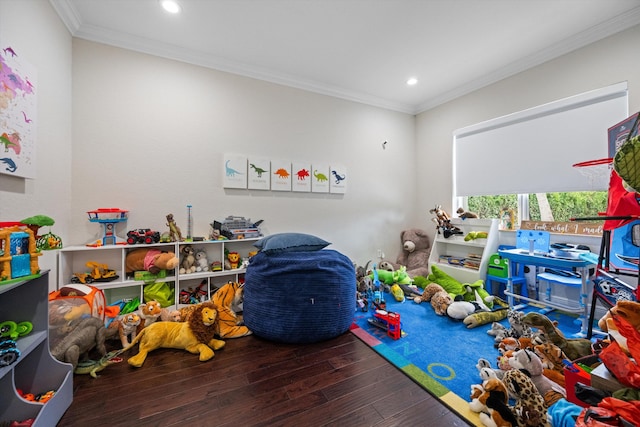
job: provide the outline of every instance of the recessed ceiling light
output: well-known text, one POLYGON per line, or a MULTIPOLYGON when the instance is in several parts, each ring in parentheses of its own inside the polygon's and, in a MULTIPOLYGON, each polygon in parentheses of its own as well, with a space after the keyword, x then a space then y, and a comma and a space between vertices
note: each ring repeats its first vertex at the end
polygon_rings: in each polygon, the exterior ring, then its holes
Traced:
POLYGON ((160 3, 164 10, 170 13, 175 14, 180 13, 181 9, 180 5, 176 2, 172 0, 161 0, 160 3))
POLYGON ((417 84, 418 82, 417 78, 413 77, 407 80, 406 84, 412 86, 417 84))

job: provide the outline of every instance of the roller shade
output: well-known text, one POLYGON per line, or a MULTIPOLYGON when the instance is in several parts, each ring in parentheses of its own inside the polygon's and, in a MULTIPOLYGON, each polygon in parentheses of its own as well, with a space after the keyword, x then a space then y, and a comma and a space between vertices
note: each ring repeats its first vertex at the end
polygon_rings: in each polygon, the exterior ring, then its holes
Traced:
POLYGON ((629 116, 627 83, 623 82, 466 127, 455 131, 453 143, 453 181, 454 197, 465 196, 607 190, 608 181, 595 184, 572 165, 579 162, 607 157, 607 129, 629 116))

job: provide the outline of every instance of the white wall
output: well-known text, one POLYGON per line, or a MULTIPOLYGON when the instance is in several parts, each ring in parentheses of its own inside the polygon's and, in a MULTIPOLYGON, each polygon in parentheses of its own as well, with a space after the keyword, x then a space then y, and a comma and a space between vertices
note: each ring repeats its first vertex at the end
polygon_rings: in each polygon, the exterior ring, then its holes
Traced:
MULTIPOLYGON (((174 212, 181 227, 186 228, 186 204, 193 204, 194 235, 207 235, 209 221, 240 214, 254 220, 263 219, 265 232, 302 231, 316 234, 334 243, 333 247, 360 263, 375 258, 378 248, 394 261, 399 251, 399 230, 418 226, 434 232, 428 211, 437 203, 451 211, 451 151, 453 130, 502 115, 625 80, 629 82, 630 112, 640 110, 640 78, 636 77, 640 59, 633 53, 640 35, 640 27, 636 27, 414 117, 406 115, 86 41, 73 39, 46 0, 1 0, 0 5, 0 42, 16 45, 38 69, 38 178, 28 181, 0 174, 0 220, 15 220, 35 214, 47 214, 57 221, 52 231, 62 236, 66 245, 83 244, 96 237, 100 230, 87 220, 86 211, 102 207, 118 207, 130 210, 130 219, 125 228, 150 227, 165 231, 165 214, 174 212), (222 189, 222 156, 227 152, 275 158, 344 163, 351 178, 345 196, 222 189), (383 140, 389 141, 386 151, 380 147, 383 140)), ((495 165, 478 165, 478 173, 495 165)))
MULTIPOLYGON (((453 130, 564 98, 624 81, 628 81, 630 114, 640 110, 640 75, 637 71, 640 66, 640 56, 634 55, 640 38, 640 25, 630 29, 477 91, 425 112, 417 115, 417 158, 429 167, 418 168, 418 180, 421 184, 417 201, 417 212, 426 212, 439 203, 450 213, 458 207, 452 207, 452 162, 453 130)), ((476 173, 481 174, 486 167, 495 168, 501 165, 478 163, 476 173)), ((513 153, 514 161, 526 161, 526 153, 513 153)), ((603 145, 607 140, 607 129, 602 129, 603 145)), ((578 148, 581 141, 572 141, 578 148)), ((576 162, 589 159, 577 158, 576 162)))
MULTIPOLYGON (((51 229, 53 233, 60 235, 65 243, 74 224, 70 222, 71 206, 71 137, 72 133, 71 108, 71 89, 72 39, 66 28, 46 0, 1 0, 0 5, 0 47, 11 46, 37 69, 36 89, 37 105, 36 179, 24 179, 0 173, 0 221, 17 221, 29 216, 40 214, 48 215, 56 221, 51 229)), ((46 269, 55 268, 55 252, 40 258, 40 267, 46 269)))
POLYGON ((74 225, 69 241, 82 245, 95 237, 100 227, 88 221, 86 211, 103 207, 117 207, 131 211, 125 228, 147 227, 166 231, 165 215, 173 212, 182 231, 186 231, 187 203, 193 206, 194 236, 208 236, 210 222, 233 214, 262 220, 265 233, 295 231, 315 234, 333 243, 332 247, 361 264, 376 257, 376 250, 381 249, 394 261, 400 250, 399 233, 403 229, 427 224, 424 215, 416 215, 415 117, 148 55, 75 38, 73 42, 73 164, 71 221, 74 225), (350 179, 345 195, 223 189, 222 184, 224 153, 279 159, 345 164, 350 179), (389 141, 386 150, 381 149, 383 140, 389 141))

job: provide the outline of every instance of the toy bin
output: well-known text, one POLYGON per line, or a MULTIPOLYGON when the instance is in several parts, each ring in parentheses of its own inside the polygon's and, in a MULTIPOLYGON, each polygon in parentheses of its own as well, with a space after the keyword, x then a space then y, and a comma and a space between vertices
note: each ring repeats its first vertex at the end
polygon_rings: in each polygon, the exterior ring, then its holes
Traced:
POLYGON ((578 366, 580 364, 592 367, 599 363, 598 355, 589 355, 575 360, 571 366, 565 366, 564 371, 565 381, 566 399, 570 402, 586 408, 592 405, 582 401, 576 396, 575 389, 575 385, 578 383, 589 386, 592 386, 591 378, 591 374, 578 366))

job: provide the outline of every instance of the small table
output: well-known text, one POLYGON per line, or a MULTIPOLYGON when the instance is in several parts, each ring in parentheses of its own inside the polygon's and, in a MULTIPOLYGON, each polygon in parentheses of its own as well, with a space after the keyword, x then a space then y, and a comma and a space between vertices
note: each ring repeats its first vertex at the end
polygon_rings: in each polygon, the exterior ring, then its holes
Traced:
POLYGON ((588 291, 587 283, 589 279, 589 269, 595 267, 595 263, 579 258, 574 259, 554 257, 546 253, 535 251, 531 254, 528 250, 520 249, 507 249, 498 251, 499 255, 508 260, 508 274, 507 289, 505 292, 508 298, 509 307, 514 307, 514 298, 525 301, 539 303, 549 307, 567 311, 574 311, 579 313, 579 318, 581 323, 581 327, 577 337, 586 337, 588 330, 587 320, 589 316, 587 303, 588 299, 588 291), (513 286, 513 272, 516 266, 515 264, 532 265, 536 267, 543 267, 561 270, 574 271, 580 275, 579 279, 571 279, 567 278, 566 282, 557 275, 555 280, 548 277, 542 277, 542 279, 556 283, 565 284, 569 286, 580 286, 580 295, 579 304, 576 310, 572 310, 565 305, 554 303, 549 300, 543 300, 522 296, 514 293, 513 286))

